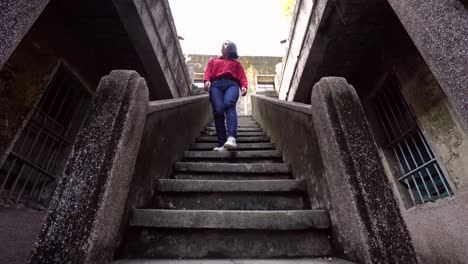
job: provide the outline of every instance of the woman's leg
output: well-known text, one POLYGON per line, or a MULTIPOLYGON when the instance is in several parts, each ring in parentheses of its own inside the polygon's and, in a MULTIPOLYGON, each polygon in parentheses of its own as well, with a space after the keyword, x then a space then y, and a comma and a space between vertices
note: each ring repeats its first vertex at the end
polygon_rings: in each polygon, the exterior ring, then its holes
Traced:
POLYGON ((224 99, 224 93, 222 87, 217 85, 212 85, 209 91, 209 95, 212 108, 213 112, 214 121, 217 135, 219 147, 223 146, 227 139, 226 132, 224 108, 225 110, 224 99))
POLYGON ((224 106, 226 115, 226 119, 227 131, 228 137, 232 137, 236 138, 237 136, 237 124, 238 120, 237 119, 236 104, 239 97, 239 87, 236 85, 232 84, 227 87, 227 88, 224 94, 224 106))

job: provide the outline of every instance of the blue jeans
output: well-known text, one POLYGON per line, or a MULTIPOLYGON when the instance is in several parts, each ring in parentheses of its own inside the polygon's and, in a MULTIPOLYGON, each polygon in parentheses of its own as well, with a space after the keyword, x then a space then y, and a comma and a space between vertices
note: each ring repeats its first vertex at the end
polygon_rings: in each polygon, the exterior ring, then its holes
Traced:
POLYGON ((236 104, 239 97, 239 85, 234 81, 225 79, 213 81, 209 92, 209 96, 213 111, 214 120, 217 134, 218 141, 220 148, 227 141, 227 137, 237 137, 237 119, 236 104), (226 133, 225 118, 227 125, 227 136, 226 133))

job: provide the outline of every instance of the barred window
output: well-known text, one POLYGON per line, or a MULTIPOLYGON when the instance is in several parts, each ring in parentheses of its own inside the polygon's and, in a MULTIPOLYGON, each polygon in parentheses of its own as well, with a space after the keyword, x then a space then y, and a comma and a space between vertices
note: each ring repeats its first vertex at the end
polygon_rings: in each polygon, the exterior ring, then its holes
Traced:
POLYGON ((0 198, 6 202, 12 204, 21 203, 47 206, 56 185, 60 170, 59 163, 63 161, 66 148, 73 142, 75 134, 90 104, 91 96, 86 89, 74 75, 62 64, 57 70, 45 91, 38 106, 20 135, 8 157, 0 167, 0 198))
POLYGON ((275 91, 275 83, 274 81, 275 75, 257 75, 256 78, 256 92, 259 93, 271 91, 275 91))
POLYGON ((387 143, 386 147, 392 152, 398 164, 401 174, 398 178, 399 183, 403 185, 408 192, 412 200, 413 204, 421 204, 445 197, 453 195, 452 191, 449 184, 426 139, 422 133, 417 123, 416 118, 412 110, 403 97, 395 77, 390 77, 386 82, 383 88, 379 92, 376 97, 376 111, 380 120, 387 139, 387 143))

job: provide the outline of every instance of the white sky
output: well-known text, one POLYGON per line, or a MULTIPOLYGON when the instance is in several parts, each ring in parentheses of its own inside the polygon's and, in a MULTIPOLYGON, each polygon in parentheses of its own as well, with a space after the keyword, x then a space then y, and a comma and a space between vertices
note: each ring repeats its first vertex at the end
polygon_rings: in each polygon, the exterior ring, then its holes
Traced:
POLYGON ((213 55, 220 54, 221 44, 226 40, 230 40, 236 43, 239 56, 283 56, 286 48, 285 44, 280 44, 280 40, 287 39, 289 30, 289 22, 282 14, 279 0, 169 0, 178 35, 185 39, 180 41, 184 54, 204 54, 213 55))

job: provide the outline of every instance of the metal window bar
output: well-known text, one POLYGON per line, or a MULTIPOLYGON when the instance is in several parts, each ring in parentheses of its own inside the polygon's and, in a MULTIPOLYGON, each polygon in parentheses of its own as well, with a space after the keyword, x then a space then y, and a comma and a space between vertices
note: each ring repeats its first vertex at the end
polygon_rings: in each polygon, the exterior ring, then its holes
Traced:
POLYGON ((393 77, 377 95, 375 108, 388 142, 387 148, 391 149, 399 166, 402 176, 397 180, 406 187, 414 204, 420 204, 437 199, 453 195, 453 193, 448 183, 446 178, 441 171, 438 163, 424 136, 421 132, 417 123, 415 116, 402 96, 397 83, 393 77))
POLYGON ((59 67, 44 93, 39 104, 6 160, 0 168, 0 196, 8 202, 17 203, 23 201, 42 204, 46 206, 56 185, 56 162, 63 150, 72 140, 68 135, 73 123, 71 119, 77 109, 87 108, 88 102, 86 90, 78 85, 78 81, 62 67, 59 67))

